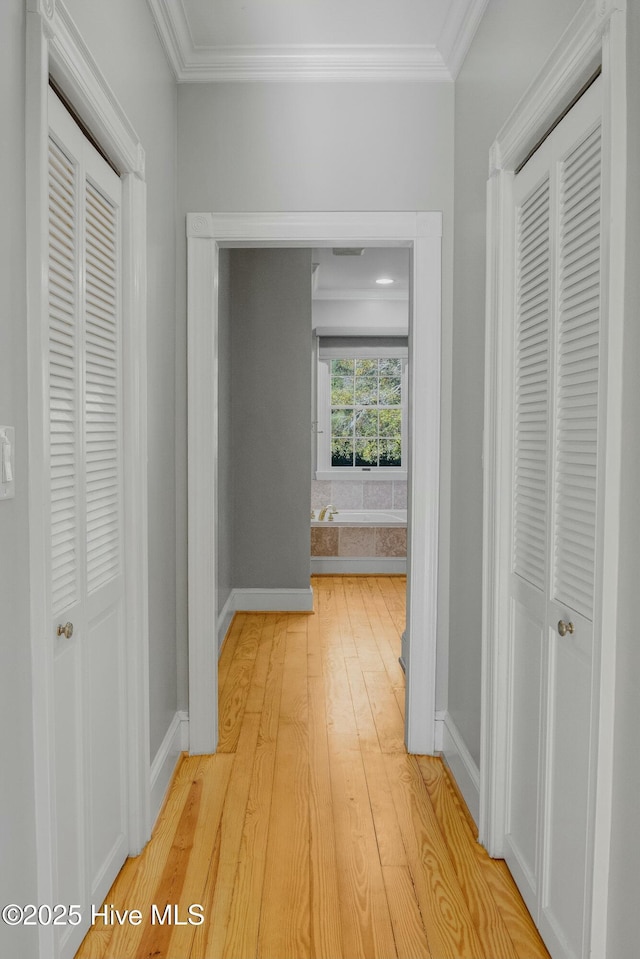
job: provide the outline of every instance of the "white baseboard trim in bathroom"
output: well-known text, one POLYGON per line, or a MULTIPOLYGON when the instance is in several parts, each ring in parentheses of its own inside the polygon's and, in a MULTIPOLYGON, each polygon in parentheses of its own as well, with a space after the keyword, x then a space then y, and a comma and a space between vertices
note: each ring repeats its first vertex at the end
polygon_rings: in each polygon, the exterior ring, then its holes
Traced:
POLYGON ((151 765, 150 775, 151 797, 151 822, 155 823, 163 803, 177 763, 182 752, 188 749, 188 729, 189 723, 187 711, 177 711, 174 716, 165 736, 151 765))
POLYGON ((233 595, 234 611, 274 611, 307 612, 313 610, 313 591, 311 587, 304 589, 277 589, 257 588, 233 589, 233 595))
POLYGON ((478 824, 479 820, 480 785, 479 778, 479 770, 451 716, 447 711, 442 714, 437 714, 436 723, 436 729, 440 724, 437 717, 442 715, 442 753, 451 772, 454 777, 474 821, 478 824))
POLYGON ((220 655, 226 635, 233 618, 236 608, 234 604, 234 592, 232 589, 218 617, 217 624, 217 632, 218 656, 220 655))
POLYGON ((311 557, 311 574, 324 574, 402 574, 406 573, 406 557, 335 557, 311 557))

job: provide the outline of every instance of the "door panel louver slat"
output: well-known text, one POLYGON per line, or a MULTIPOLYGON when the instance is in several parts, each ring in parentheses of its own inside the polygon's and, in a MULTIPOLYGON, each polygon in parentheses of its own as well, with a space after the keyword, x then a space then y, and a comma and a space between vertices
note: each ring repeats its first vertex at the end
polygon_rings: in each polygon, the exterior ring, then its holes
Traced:
POLYGON ((516 392, 513 538, 513 568, 515 573, 538 589, 543 590, 545 580, 547 475, 546 471, 548 407, 547 393, 548 379, 550 264, 550 241, 549 237, 550 205, 549 180, 545 179, 523 202, 518 213, 517 242, 516 392))
POLYGON ((48 265, 49 271, 48 311, 49 315, 49 380, 50 478, 54 506, 51 511, 51 602, 53 611, 64 610, 79 599, 77 506, 78 428, 77 333, 76 320, 78 299, 77 272, 77 198, 76 173, 73 163, 50 137, 48 154, 49 196, 48 265))
POLYGON ((118 325, 117 212, 89 181, 86 186, 86 248, 85 265, 86 277, 85 356, 85 427, 87 500, 86 504, 87 540, 87 585, 90 594, 120 573, 120 470, 118 434, 119 424, 118 325))
POLYGON ((568 261, 570 264, 583 255, 585 250, 594 238, 599 235, 600 223, 600 216, 599 211, 595 206, 583 215, 576 217, 571 230, 567 230, 567 237, 572 243, 574 248, 568 261))
POLYGON ((560 258, 559 281, 558 358, 556 398, 554 537, 554 597, 590 620, 593 615, 593 595, 595 568, 596 492, 597 473, 600 287, 600 129, 595 129, 564 161, 561 171, 560 196, 560 258))

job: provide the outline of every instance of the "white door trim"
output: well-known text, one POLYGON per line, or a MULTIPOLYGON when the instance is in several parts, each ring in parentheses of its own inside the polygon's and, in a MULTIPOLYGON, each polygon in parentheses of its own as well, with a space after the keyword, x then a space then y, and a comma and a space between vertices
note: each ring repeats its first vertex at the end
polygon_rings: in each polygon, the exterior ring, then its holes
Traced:
POLYGON ((600 63, 604 90, 603 145, 603 194, 609 204, 610 218, 603 218, 602 255, 603 284, 601 361, 605 385, 602 427, 606 437, 605 466, 598 507, 601 518, 598 532, 594 630, 597 652, 594 662, 596 717, 592 815, 591 922, 591 955, 606 954, 607 890, 610 832, 613 745, 621 429, 621 393, 619 377, 622 361, 626 171, 626 3, 613 0, 585 0, 541 71, 503 127, 491 149, 487 201, 487 281, 485 365, 483 641, 480 806, 480 839, 493 856, 501 856, 506 813, 508 630, 508 578, 510 570, 511 436, 512 354, 511 315, 514 244, 511 212, 514 171, 600 63))
POLYGON ((441 318, 441 250, 442 214, 437 212, 301 213, 194 213, 187 216, 188 256, 188 406, 189 688, 190 752, 207 754, 216 750, 218 740, 216 610, 214 589, 216 536, 215 493, 217 486, 217 337, 218 251, 222 247, 404 246, 412 250, 410 368, 420 370, 420 376, 410 376, 409 433, 410 450, 408 527, 409 543, 407 629, 409 640, 406 744, 410 752, 429 754, 435 750, 435 717, 440 437, 441 318))
MULTIPOLYGON (((47 278, 42 266, 46 259, 48 201, 47 174, 48 111, 46 102, 50 74, 120 171, 123 187, 123 357, 124 417, 125 574, 127 637, 127 700, 129 811, 129 842, 132 855, 140 851, 150 835, 150 770, 149 745, 147 498, 146 463, 147 436, 146 413, 146 199, 144 151, 132 127, 97 66, 61 0, 28 0, 26 64, 26 126, 27 326, 28 330, 30 579, 31 591, 30 627, 32 660, 38 880, 38 901, 53 902, 56 855, 53 826, 55 806, 52 788, 53 759, 51 714, 53 649, 50 632, 50 606, 45 586, 49 528, 47 500, 48 466, 47 441, 47 278)), ((40 927, 40 956, 54 956, 53 927, 40 927)))

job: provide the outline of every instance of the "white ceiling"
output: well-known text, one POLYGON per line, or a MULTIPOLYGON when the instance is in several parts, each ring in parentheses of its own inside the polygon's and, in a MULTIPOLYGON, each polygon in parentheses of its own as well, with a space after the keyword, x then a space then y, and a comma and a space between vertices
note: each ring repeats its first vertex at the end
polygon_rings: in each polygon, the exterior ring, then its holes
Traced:
POLYGON ((313 291, 313 299, 407 299, 409 286, 409 250, 405 248, 366 248, 361 256, 335 256, 330 248, 319 248, 312 251, 312 262, 318 265, 314 274, 313 291), (393 280, 393 284, 386 286, 379 286, 375 281, 380 277, 387 277, 393 280))
POLYGON ((455 78, 489 0, 147 0, 178 82, 244 81, 369 81, 392 80, 444 82, 455 78))

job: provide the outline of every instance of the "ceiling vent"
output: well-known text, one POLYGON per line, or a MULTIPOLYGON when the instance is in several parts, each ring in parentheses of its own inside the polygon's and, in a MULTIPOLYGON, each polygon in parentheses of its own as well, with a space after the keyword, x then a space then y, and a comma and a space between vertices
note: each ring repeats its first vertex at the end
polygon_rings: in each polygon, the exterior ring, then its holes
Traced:
POLYGON ((364 248, 348 247, 335 247, 331 249, 334 256, 362 256, 365 252, 364 248))

